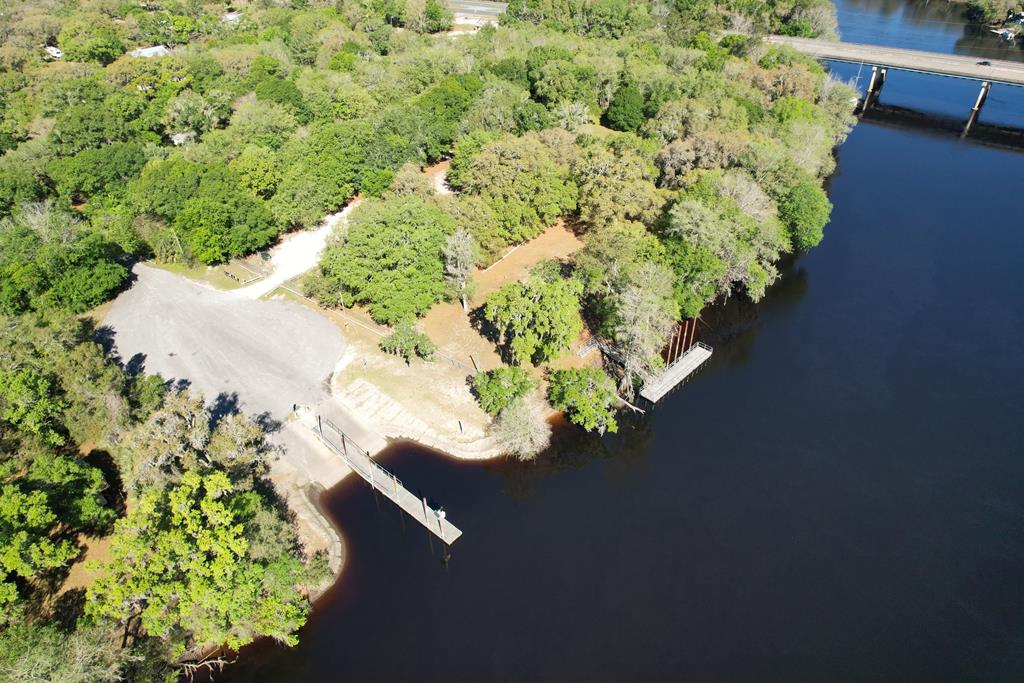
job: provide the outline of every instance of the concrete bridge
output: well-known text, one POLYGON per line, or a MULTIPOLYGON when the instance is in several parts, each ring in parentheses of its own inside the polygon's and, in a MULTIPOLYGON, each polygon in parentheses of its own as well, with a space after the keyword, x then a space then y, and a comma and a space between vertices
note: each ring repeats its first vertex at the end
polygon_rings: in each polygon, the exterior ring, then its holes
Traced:
POLYGON ((889 69, 929 74, 980 81, 980 90, 962 131, 962 137, 966 137, 976 122, 993 83, 1012 86, 1024 87, 1024 63, 959 55, 954 55, 872 45, 772 35, 764 40, 769 43, 788 46, 817 59, 867 65, 872 66, 872 74, 863 100, 860 106, 861 113, 869 109, 878 99, 889 69))
POLYGON ((862 44, 772 35, 766 38, 766 42, 790 46, 803 53, 819 59, 875 66, 881 68, 916 72, 1024 87, 1024 63, 974 57, 862 44))

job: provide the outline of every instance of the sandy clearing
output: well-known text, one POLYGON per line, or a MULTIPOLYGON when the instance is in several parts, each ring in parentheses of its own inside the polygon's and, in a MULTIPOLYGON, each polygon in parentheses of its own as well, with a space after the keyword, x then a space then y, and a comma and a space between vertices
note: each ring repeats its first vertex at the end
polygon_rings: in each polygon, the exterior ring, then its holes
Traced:
POLYGON ((423 173, 432 181, 435 192, 440 195, 453 195, 454 193, 447 183, 447 178, 450 162, 445 160, 423 169, 423 173))
POLYGON ((584 243, 566 226, 564 221, 560 219, 537 237, 512 249, 501 259, 485 269, 476 271, 473 275, 477 288, 472 304, 480 305, 489 293, 510 282, 524 280, 533 266, 545 260, 567 258, 583 247, 584 243))

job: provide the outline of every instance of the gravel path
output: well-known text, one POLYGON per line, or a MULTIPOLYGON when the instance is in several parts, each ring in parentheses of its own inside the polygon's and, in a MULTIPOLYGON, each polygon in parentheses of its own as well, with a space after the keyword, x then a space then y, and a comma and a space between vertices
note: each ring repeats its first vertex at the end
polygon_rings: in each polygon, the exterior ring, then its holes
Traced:
POLYGON ((237 400, 238 408, 250 414, 268 413, 282 420, 295 403, 314 405, 327 395, 328 380, 343 351, 343 340, 335 324, 302 306, 283 301, 258 301, 238 296, 236 292, 223 292, 153 267, 138 265, 133 269, 138 281, 115 301, 103 323, 113 329, 116 350, 125 362, 142 353, 146 370, 174 380, 188 380, 193 388, 203 392, 207 400, 237 400))

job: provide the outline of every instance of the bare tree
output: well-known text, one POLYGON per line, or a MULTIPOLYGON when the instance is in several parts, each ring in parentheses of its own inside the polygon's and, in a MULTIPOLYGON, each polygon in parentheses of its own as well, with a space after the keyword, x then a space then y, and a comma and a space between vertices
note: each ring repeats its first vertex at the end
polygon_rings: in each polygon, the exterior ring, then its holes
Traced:
POLYGON ((520 460, 532 460, 551 443, 551 425, 547 422, 543 403, 535 398, 524 397, 517 400, 502 410, 492 427, 491 432, 506 453, 520 460))
POLYGON ((447 239, 442 251, 445 263, 445 279, 452 292, 461 300, 464 311, 468 311, 468 298, 471 294, 473 289, 472 270, 477 259, 478 250, 474 238, 466 228, 460 226, 447 239))
POLYGON ((672 300, 673 286, 673 274, 667 267, 658 264, 648 263, 642 265, 628 284, 614 296, 616 307, 616 321, 614 329, 614 340, 623 368, 619 390, 630 401, 634 396, 634 379, 645 380, 649 379, 661 365, 660 353, 675 321, 676 310, 672 300))

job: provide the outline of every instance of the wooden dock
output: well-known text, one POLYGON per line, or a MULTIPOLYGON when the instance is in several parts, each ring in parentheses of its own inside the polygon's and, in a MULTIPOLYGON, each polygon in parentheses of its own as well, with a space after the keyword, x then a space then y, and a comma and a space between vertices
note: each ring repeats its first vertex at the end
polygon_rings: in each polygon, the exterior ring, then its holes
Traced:
POLYGON ((365 480, 376 490, 391 500, 402 510, 450 546, 462 535, 462 531, 447 520, 442 510, 436 510, 429 506, 425 497, 421 498, 408 490, 399 479, 372 459, 367 452, 352 441, 333 423, 325 418, 318 417, 318 425, 313 431, 328 448, 344 460, 349 467, 365 480))
POLYGON ((712 348, 699 341, 693 344, 688 350, 670 364, 666 368, 660 375, 644 385, 640 392, 641 396, 652 404, 658 401, 692 374, 712 356, 712 348))

